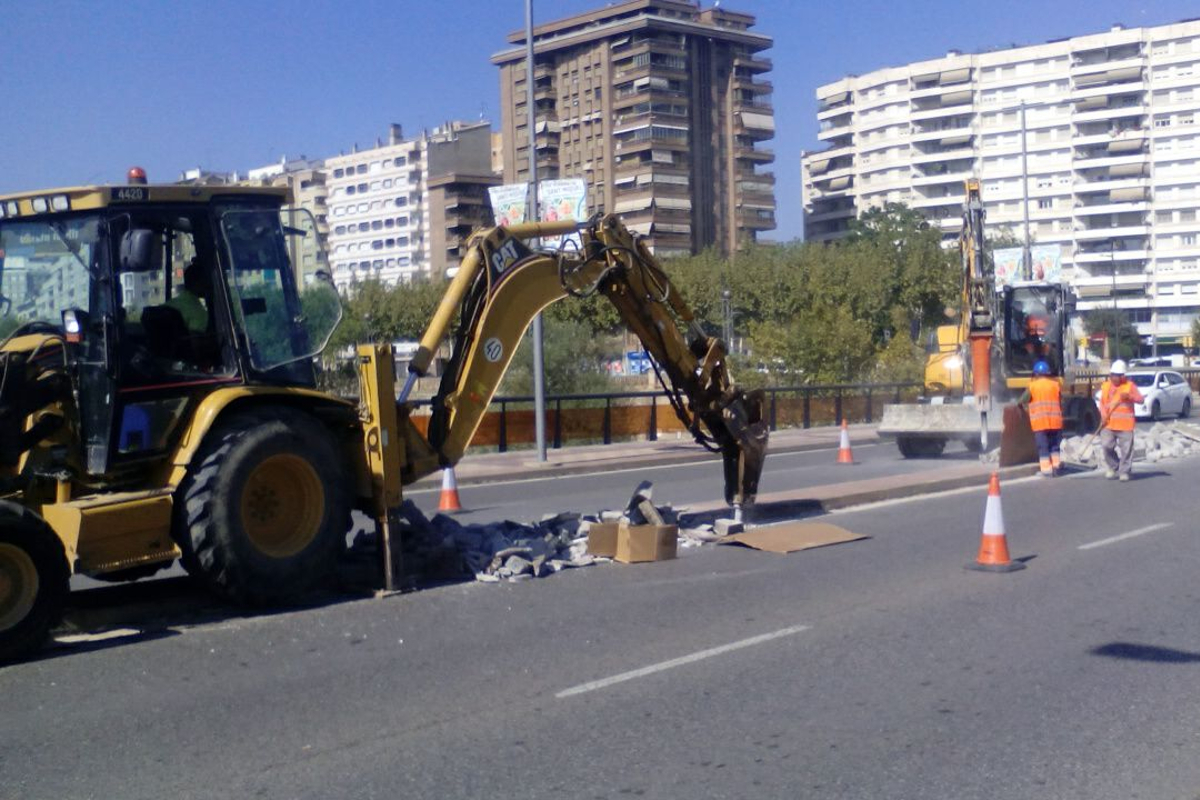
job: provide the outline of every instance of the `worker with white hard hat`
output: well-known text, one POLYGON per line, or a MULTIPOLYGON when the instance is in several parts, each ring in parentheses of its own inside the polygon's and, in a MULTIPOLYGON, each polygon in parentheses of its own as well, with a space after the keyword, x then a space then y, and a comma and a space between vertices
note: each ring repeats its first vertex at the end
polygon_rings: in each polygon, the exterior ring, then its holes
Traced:
POLYGON ((1101 386, 1100 405, 1103 421, 1100 442, 1106 466, 1106 478, 1128 481, 1131 473, 1135 422, 1134 408, 1137 403, 1143 402, 1144 398, 1135 384, 1126 378, 1126 363, 1119 359, 1112 363, 1109 377, 1101 386))

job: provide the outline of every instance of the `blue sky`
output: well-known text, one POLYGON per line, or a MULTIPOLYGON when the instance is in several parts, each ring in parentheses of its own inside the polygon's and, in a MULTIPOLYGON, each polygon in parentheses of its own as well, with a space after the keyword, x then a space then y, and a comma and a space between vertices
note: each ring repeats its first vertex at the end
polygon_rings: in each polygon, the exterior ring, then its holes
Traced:
MULTIPOLYGON (((498 72, 488 57, 508 46, 505 35, 524 26, 524 0, 78 0, 0 0, 0 94, 5 108, 0 139, 0 192, 122 180, 129 165, 144 165, 152 180, 172 181, 185 169, 246 170, 289 156, 327 156, 372 143, 397 121, 409 135, 452 119, 488 118, 499 128, 498 72)), ((1129 27, 1167 23, 1200 13, 1194 0, 839 0, 721 0, 727 8, 756 14, 760 32, 773 36, 775 141, 779 229, 770 236, 784 241, 801 236, 800 152, 817 148, 814 88, 841 76, 943 55, 949 49, 976 51, 1106 30, 1116 21, 1129 27)), ((542 22, 594 8, 605 0, 534 0, 535 19, 542 22)))

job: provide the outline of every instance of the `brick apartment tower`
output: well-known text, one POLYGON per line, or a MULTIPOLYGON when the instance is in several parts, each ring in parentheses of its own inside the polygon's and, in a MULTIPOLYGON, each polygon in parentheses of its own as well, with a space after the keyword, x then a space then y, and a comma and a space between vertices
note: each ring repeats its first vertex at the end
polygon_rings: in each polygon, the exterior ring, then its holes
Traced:
MULTIPOLYGON (((582 177, 588 182, 588 209, 619 213, 631 229, 645 235, 657 256, 691 254, 712 246, 725 253, 775 227, 774 174, 764 169, 775 160, 772 151, 756 147, 775 135, 770 83, 761 78, 771 70, 771 61, 758 55, 772 46, 772 38, 751 31, 755 17, 721 8, 704 9, 683 0, 630 0, 534 28, 535 141, 539 179, 582 177)), ((529 143, 524 30, 507 36, 513 47, 491 58, 500 70, 504 178, 507 183, 527 180, 529 143)))

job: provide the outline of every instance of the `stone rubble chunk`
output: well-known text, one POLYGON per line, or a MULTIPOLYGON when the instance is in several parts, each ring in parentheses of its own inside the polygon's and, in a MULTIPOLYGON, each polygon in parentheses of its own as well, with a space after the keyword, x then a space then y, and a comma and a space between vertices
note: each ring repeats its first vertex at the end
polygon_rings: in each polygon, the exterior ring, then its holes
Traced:
POLYGON ((738 534, 744 531, 745 527, 743 523, 730 519, 726 519, 722 518, 715 521, 713 528, 715 533, 721 537, 738 534))

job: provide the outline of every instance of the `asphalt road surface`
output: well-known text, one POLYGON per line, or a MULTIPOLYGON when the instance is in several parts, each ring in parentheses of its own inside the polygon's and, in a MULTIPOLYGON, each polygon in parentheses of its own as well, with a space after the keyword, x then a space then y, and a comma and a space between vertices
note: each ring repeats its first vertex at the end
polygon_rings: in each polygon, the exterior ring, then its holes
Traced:
POLYGON ((1196 487, 1200 459, 1141 467, 1130 484, 1105 481, 1097 473, 1005 483, 1002 499, 1009 548, 1028 568, 1006 575, 964 570, 978 550, 985 497, 983 487, 829 515, 824 519, 871 538, 785 556, 734 547, 685 548, 677 560, 633 566, 606 565, 515 584, 458 584, 391 598, 339 603, 292 613, 228 618, 94 643, 0 670, 0 798, 709 798, 1118 799, 1200 798, 1200 598, 1196 487))
MULTIPOLYGON (((506 518, 523 523, 540 519, 543 515, 567 511, 594 514, 603 509, 624 509, 640 481, 653 482, 653 500, 657 505, 669 504, 676 507, 722 500, 724 491, 722 464, 719 456, 698 462, 654 467, 632 467, 626 470, 586 475, 570 475, 552 479, 523 480, 517 477, 510 481, 460 487, 459 492, 464 510, 455 517, 463 523, 495 522, 506 518)), ((759 488, 760 495, 814 486, 932 470, 950 464, 979 460, 959 443, 951 443, 942 458, 904 459, 892 442, 852 446, 854 465, 837 465, 837 446, 819 450, 768 454, 759 488)), ((441 491, 439 487, 405 491, 405 498, 412 499, 426 515, 436 514, 441 491)))

